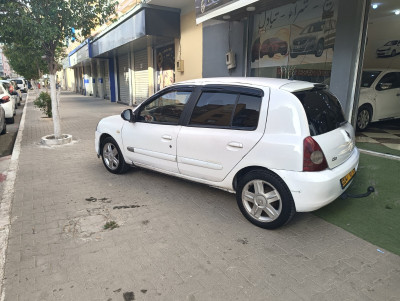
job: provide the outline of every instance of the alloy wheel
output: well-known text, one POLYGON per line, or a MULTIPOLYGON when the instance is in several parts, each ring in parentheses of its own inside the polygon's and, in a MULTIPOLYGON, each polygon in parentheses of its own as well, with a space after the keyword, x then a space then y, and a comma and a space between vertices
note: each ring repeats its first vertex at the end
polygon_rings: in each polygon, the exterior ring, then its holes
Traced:
POLYGON ((243 189, 242 194, 242 202, 244 207, 250 216, 256 220, 262 222, 270 222, 276 220, 280 216, 282 209, 282 201, 280 196, 277 190, 274 186, 267 182, 262 180, 257 179, 251 181, 247 183, 243 189))
POLYGON ((118 167, 120 162, 119 161, 119 154, 118 150, 114 144, 110 143, 106 143, 103 147, 103 160, 104 162, 110 170, 116 170, 118 167))

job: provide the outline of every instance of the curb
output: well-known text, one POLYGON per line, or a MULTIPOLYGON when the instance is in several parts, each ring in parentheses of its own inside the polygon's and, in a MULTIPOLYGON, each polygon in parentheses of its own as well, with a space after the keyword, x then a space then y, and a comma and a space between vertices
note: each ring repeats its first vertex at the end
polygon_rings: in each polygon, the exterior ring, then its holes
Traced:
POLYGON ((7 174, 7 178, 4 184, 4 188, 3 193, 0 204, 0 245, 1 249, 0 254, 0 300, 4 301, 5 297, 5 293, 3 290, 4 273, 6 252, 8 244, 8 238, 10 229, 11 221, 10 216, 11 206, 14 195, 14 189, 16 177, 19 165, 19 157, 21 149, 21 144, 25 122, 26 112, 30 95, 29 91, 28 91, 23 112, 20 123, 15 143, 13 149, 11 159, 8 170, 7 174))
POLYGON ((378 157, 394 160, 400 161, 400 157, 395 155, 386 154, 373 151, 363 149, 359 149, 360 153, 362 153, 378 157))

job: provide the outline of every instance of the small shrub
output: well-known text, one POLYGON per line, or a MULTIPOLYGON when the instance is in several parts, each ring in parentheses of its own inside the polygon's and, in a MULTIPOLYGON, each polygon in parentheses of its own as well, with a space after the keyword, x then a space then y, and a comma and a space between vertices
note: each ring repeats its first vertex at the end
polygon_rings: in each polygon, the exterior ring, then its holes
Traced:
POLYGON ((39 108, 47 117, 52 117, 52 113, 51 98, 49 94, 45 92, 41 92, 39 96, 34 102, 34 106, 39 108))
POLYGON ((119 225, 114 221, 110 221, 108 222, 104 225, 104 229, 107 230, 107 229, 112 230, 119 227, 119 225))

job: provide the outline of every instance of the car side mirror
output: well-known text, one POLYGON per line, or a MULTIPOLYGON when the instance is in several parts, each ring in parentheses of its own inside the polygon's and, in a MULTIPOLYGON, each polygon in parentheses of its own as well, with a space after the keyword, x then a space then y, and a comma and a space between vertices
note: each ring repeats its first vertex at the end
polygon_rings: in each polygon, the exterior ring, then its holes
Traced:
POLYGON ((381 90, 386 90, 391 88, 392 87, 392 83, 380 83, 379 87, 380 87, 381 90))
POLYGON ((136 122, 136 117, 132 110, 131 109, 128 109, 124 110, 121 114, 121 118, 126 121, 133 123, 136 122))

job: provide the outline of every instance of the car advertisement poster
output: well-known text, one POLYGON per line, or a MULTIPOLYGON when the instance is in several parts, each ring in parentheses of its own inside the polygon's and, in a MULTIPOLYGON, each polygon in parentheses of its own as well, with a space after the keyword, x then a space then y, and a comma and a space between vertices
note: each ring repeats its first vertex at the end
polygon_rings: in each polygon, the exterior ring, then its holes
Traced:
POLYGON ((375 19, 368 24, 368 33, 364 59, 364 68, 373 68, 400 69, 400 34, 398 29, 400 28, 400 21, 396 15, 396 18, 392 17, 380 18, 375 19))
POLYGON ((337 4, 337 0, 299 0, 299 1, 258 14, 255 16, 252 40, 251 57, 251 67, 254 68, 321 63, 332 62, 333 54, 333 48, 336 32, 337 4))

